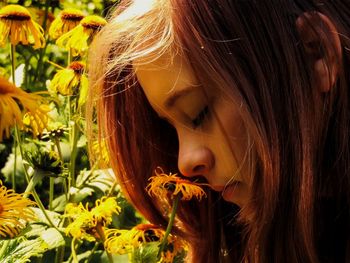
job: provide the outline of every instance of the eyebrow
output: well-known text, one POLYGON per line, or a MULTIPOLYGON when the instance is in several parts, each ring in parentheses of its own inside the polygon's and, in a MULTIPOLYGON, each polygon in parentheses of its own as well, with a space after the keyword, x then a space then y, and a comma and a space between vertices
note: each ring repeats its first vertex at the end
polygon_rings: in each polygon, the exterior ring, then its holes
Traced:
POLYGON ((194 85, 192 86, 188 86, 180 90, 177 90, 172 93, 165 101, 164 104, 165 108, 171 108, 180 97, 184 96, 189 93, 191 93, 194 89, 198 87, 199 86, 194 85))

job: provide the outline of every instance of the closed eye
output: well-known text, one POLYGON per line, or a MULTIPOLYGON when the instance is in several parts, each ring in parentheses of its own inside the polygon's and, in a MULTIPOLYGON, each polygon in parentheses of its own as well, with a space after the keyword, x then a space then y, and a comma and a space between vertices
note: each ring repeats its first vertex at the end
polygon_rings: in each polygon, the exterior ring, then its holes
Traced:
POLYGON ((201 125, 208 115, 209 111, 209 108, 207 104, 192 121, 191 120, 194 129, 198 128, 201 125))

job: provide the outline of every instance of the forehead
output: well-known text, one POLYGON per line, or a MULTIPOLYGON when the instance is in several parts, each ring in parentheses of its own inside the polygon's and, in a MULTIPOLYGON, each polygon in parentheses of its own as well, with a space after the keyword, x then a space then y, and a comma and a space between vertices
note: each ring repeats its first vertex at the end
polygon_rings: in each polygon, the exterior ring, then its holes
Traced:
POLYGON ((155 105, 161 106, 167 98, 176 92, 187 87, 195 86, 197 83, 192 69, 186 57, 178 53, 168 51, 158 58, 149 63, 140 65, 136 63, 134 65, 134 69, 138 80, 148 99, 152 105, 157 106, 155 105))

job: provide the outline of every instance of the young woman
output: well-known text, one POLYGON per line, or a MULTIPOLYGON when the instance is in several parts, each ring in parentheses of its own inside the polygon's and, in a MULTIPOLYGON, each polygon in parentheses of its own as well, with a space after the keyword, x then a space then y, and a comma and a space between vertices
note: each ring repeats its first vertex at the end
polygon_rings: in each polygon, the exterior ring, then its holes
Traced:
POLYGON ((209 183, 208 198, 200 202, 194 200, 180 204, 179 219, 175 232, 188 240, 191 248, 187 262, 350 262, 350 96, 350 0, 274 0, 266 1, 244 0, 136 0, 121 2, 93 43, 90 55, 90 76, 91 82, 88 112, 89 123, 92 128, 92 116, 97 116, 100 137, 107 141, 113 167, 124 192, 139 211, 152 223, 166 226, 167 219, 161 205, 146 193, 145 188, 156 167, 160 166, 170 172, 209 183))

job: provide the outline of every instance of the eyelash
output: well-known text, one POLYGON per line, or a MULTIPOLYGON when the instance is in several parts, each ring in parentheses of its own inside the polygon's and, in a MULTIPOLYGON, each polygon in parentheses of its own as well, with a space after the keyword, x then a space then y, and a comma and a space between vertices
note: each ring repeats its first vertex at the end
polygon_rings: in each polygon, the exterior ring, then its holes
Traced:
POLYGON ((199 113, 191 122, 192 122, 193 128, 196 128, 200 126, 208 115, 209 111, 209 110, 208 106, 205 106, 199 113))

